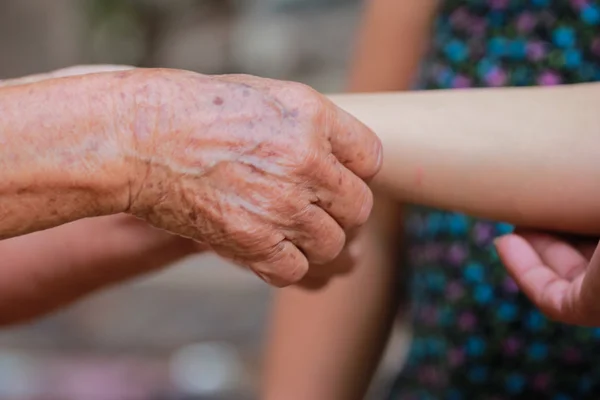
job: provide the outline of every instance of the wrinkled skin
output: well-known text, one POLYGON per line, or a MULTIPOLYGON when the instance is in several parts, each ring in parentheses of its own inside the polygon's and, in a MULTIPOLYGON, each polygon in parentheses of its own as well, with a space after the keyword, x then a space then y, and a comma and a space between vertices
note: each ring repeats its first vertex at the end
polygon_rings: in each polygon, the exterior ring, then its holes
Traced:
POLYGON ((132 141, 122 150, 135 169, 128 211, 158 227, 198 241, 223 256, 248 267, 266 281, 274 285, 283 286, 297 282, 307 274, 309 263, 321 264, 336 258, 345 244, 345 232, 367 221, 372 205, 372 194, 364 180, 371 178, 381 166, 381 144, 371 131, 316 92, 303 85, 244 76, 208 77, 188 72, 168 70, 124 71, 124 91, 133 87, 135 102, 132 141))
MULTIPOLYGON (((239 221, 251 225, 254 220, 262 223, 256 231, 273 235, 286 234, 285 249, 296 250, 295 243, 313 260, 330 256, 320 246, 329 244, 329 232, 343 237, 339 224, 345 228, 360 222, 365 216, 353 216, 331 203, 321 203, 333 195, 348 192, 348 197, 335 200, 359 209, 360 195, 365 195, 367 209, 370 196, 353 172, 368 178, 373 161, 377 164, 378 142, 360 125, 334 108, 315 93, 302 86, 243 77, 220 77, 218 82, 248 89, 246 81, 251 81, 268 93, 269 88, 277 88, 280 97, 290 96, 297 89, 301 96, 288 100, 286 104, 307 103, 309 125, 297 114, 290 133, 309 136, 290 153, 285 131, 276 141, 263 134, 258 140, 270 154, 262 165, 255 157, 249 167, 258 163, 257 171, 282 169, 271 182, 267 180, 269 175, 239 168, 236 176, 220 176, 214 173, 193 175, 191 169, 180 175, 166 167, 171 159, 181 168, 190 158, 171 156, 182 152, 161 147, 159 141, 170 135, 187 139, 200 150, 201 139, 212 145, 204 158, 193 167, 205 167, 216 159, 223 164, 244 165, 253 152, 234 154, 247 146, 256 129, 247 129, 248 136, 238 131, 239 145, 231 147, 232 141, 223 140, 237 128, 244 129, 243 120, 264 129, 277 130, 277 118, 263 116, 258 106, 245 111, 248 105, 231 109, 217 116, 203 109, 210 129, 205 129, 204 122, 185 127, 186 106, 179 101, 171 101, 168 90, 154 84, 165 79, 164 75, 157 80, 140 79, 133 88, 120 84, 117 93, 126 115, 110 114, 121 127, 131 126, 131 136, 121 134, 120 149, 126 161, 117 171, 127 179, 131 170, 136 171, 129 180, 133 183, 129 196, 115 195, 131 199, 122 209, 153 220, 156 225, 167 229, 189 210, 213 217, 210 223, 217 228, 239 221), (272 190, 281 187, 282 198, 275 203, 258 202, 263 209, 256 217, 249 212, 218 216, 209 213, 220 207, 230 207, 227 201, 239 191, 243 200, 252 200, 263 187, 271 190, 258 193, 264 198, 276 197, 272 190), (182 203, 188 209, 169 210, 166 206, 169 188, 189 188, 188 181, 200 189, 209 188, 206 203, 182 203), (148 97, 143 96, 127 103, 129 93, 142 94, 146 90, 156 94, 163 106, 148 109, 148 97), (302 207, 302 196, 312 196, 317 202, 306 204, 304 211, 291 215, 285 213, 302 207), (344 146, 344 140, 352 141, 351 135, 357 135, 358 150, 346 154, 351 146, 344 146), (332 149, 335 156, 325 155, 326 160, 319 160, 318 145, 332 149), (308 220, 311 211, 328 217, 320 221, 308 220), (371 144, 374 148, 372 154, 362 158, 361 154, 371 144), (310 228, 317 226, 316 235, 323 234, 324 238, 312 238, 310 228), (171 181, 166 186, 160 177, 165 171, 171 181), (253 173, 264 178, 245 182, 253 173), (234 187, 228 188, 220 179, 229 179, 234 187), (172 183, 178 178, 187 185, 172 183), (337 162, 339 156, 347 168, 337 162), (154 122, 153 129, 144 130, 154 122)), ((188 239, 152 228, 142 221, 126 215, 121 214, 80 220, 54 228, 1 241, 4 262, 0 271, 5 277, 5 287, 0 298, 0 324, 14 324, 32 319, 66 306, 91 292, 161 268, 194 252, 206 250, 206 244, 222 249, 222 254, 236 256, 239 240, 252 250, 252 232, 228 239, 207 228, 205 236, 178 225, 179 230, 205 243, 195 245, 188 239), (98 234, 94 240, 89 241, 88 232, 98 234), (75 246, 71 251, 64 246, 75 246)), ((127 71, 133 67, 105 65, 74 67, 12 80, 0 80, 0 88, 44 81, 48 79, 93 73, 127 71)), ((90 138, 86 131, 66 129, 59 138, 69 144, 90 138)), ((322 268, 310 268, 321 282, 340 271, 322 268)), ((250 257, 236 257, 242 264, 249 259, 260 267, 268 266, 256 251, 250 257)), ((210 84, 203 85, 198 97, 214 95, 210 84)), ((267 95, 273 105, 278 97, 267 95)), ((223 168, 213 165, 211 169, 223 172, 223 168)), ((74 107, 87 106, 82 102, 75 102, 74 107)), ((226 93, 235 97, 235 88, 226 93)), ((276 284, 285 284, 285 280, 275 280, 276 284)))
POLYGON ((496 247, 503 262, 511 275, 522 290, 549 318, 564 323, 585 326, 600 326, 600 252, 596 251, 598 243, 598 238, 570 236, 523 230, 518 230, 514 233, 500 238, 496 242, 496 247))

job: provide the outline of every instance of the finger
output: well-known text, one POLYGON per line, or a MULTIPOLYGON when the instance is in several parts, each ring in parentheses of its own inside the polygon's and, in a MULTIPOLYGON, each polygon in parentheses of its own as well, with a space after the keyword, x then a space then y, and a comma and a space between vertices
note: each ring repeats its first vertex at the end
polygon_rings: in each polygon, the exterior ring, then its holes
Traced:
POLYGON ((529 243, 535 252, 539 255, 542 264, 546 265, 552 269, 561 278, 570 281, 574 279, 585 271, 589 260, 574 246, 558 237, 544 233, 530 232, 524 232, 519 235, 529 243))
POLYGON ((328 285, 331 281, 337 277, 346 275, 353 271, 356 267, 361 255, 364 254, 364 241, 359 239, 359 229, 346 233, 346 245, 336 259, 326 264, 316 268, 311 266, 309 270, 298 286, 311 290, 318 290, 328 285))
POLYGON ((599 323, 600 319, 600 304, 598 301, 598 294, 600 291, 600 246, 597 245, 593 252, 585 275, 583 279, 580 295, 583 310, 582 313, 589 319, 594 320, 596 327, 599 323))
POLYGON ((379 139, 374 132, 361 122, 328 100, 326 100, 327 109, 324 114, 326 121, 318 121, 318 123, 324 123, 328 130, 328 137, 332 147, 332 151, 338 160, 350 170, 361 178, 367 180, 372 178, 381 169, 383 158, 383 151, 381 143, 379 139))
POLYGON ((574 317, 571 293, 575 284, 580 285, 581 278, 572 284, 562 278, 552 269, 545 265, 534 249, 522 236, 510 234, 496 240, 496 245, 500 258, 512 277, 527 297, 547 315, 552 318, 564 322, 571 323, 574 317))
POLYGON ((323 164, 315 175, 319 180, 318 185, 313 189, 317 198, 317 204, 336 220, 340 226, 347 230, 355 228, 362 225, 367 221, 373 206, 373 195, 368 185, 339 162, 331 153, 323 162, 323 164))
POLYGON ((309 204, 296 216, 293 228, 289 229, 285 232, 287 238, 297 246, 304 254, 311 264, 323 264, 332 260, 337 257, 344 247, 346 236, 343 230, 338 224, 329 214, 319 207, 313 204, 309 204))
POLYGON ((308 260, 305 256, 294 244, 287 240, 283 240, 277 244, 263 260, 251 262, 246 264, 252 271, 268 284, 281 288, 299 282, 307 273, 309 266, 308 260))

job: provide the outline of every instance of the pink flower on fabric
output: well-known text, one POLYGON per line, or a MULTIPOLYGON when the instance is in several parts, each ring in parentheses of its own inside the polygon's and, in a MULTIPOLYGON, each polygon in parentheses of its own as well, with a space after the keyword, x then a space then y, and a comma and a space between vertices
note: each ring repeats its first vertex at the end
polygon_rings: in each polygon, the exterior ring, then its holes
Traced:
POLYGON ((441 371, 435 367, 429 366, 424 366, 419 369, 418 374, 418 379, 421 384, 428 385, 439 386, 443 384, 445 380, 443 375, 441 371))
POLYGON ((560 75, 552 71, 544 71, 538 78, 538 84, 541 86, 551 86, 560 85, 562 81, 560 75))
POLYGON ((566 363, 572 364, 576 364, 581 362, 582 358, 581 352, 577 349, 573 347, 569 347, 564 351, 563 356, 564 359, 566 363))
POLYGON ((519 289, 517 285, 513 279, 509 277, 507 277, 504 281, 502 286, 505 292, 508 293, 513 294, 518 293, 519 289))
POLYGON ((438 319, 438 312, 436 308, 432 306, 424 306, 420 311, 420 317, 423 322, 427 325, 431 326, 435 325, 438 319))
POLYGON ((528 59, 531 61, 539 61, 546 57, 547 51, 546 46, 541 42, 536 41, 534 42, 528 42, 526 51, 528 59))
POLYGON ((538 374, 534 376, 533 381, 533 387, 537 390, 541 391, 545 391, 548 389, 550 382, 550 376, 546 374, 538 374))
POLYGON ((463 330, 468 331, 473 329, 476 323, 476 318, 473 313, 467 312, 465 312, 460 315, 458 323, 459 327, 463 330))
POLYGON ((455 367, 459 366, 463 364, 465 360, 465 355, 463 350, 459 349, 450 349, 448 353, 448 360, 451 366, 455 367))
POLYGON ((439 260, 443 258, 444 253, 444 249, 442 245, 438 243, 429 243, 423 246, 424 259, 430 262, 434 262, 439 260))
POLYGON ((585 6, 589 4, 588 0, 571 0, 571 4, 574 9, 578 11, 580 10, 585 6))
POLYGON ((491 223, 485 222, 477 222, 473 228, 473 237, 475 241, 478 245, 486 245, 490 243, 493 239, 494 233, 494 227, 491 223))
POLYGON ((600 56, 600 37, 595 37, 597 38, 594 38, 591 44, 590 49, 593 54, 597 56, 600 56))
POLYGON ((521 343, 517 338, 511 337, 510 337, 503 342, 503 349, 506 355, 513 356, 517 354, 521 348, 521 343))
POLYGON ((485 79, 489 86, 494 87, 498 87, 503 86, 507 83, 508 77, 505 71, 498 67, 493 67, 491 71, 486 74, 485 79))
POLYGON ((499 10, 503 10, 507 8, 508 8, 509 2, 509 0, 489 0, 489 4, 492 9, 499 10))
POLYGON ((467 29, 471 23, 471 16, 465 7, 460 7, 453 12, 452 12, 449 18, 449 21, 451 25, 459 29, 467 29))
POLYGON ((456 282, 452 282, 447 285, 446 290, 446 296, 447 296, 449 300, 454 301, 458 300, 460 298, 464 295, 464 289, 462 285, 460 283, 456 282))
POLYGON ((483 18, 473 17, 468 27, 469 32, 473 35, 476 36, 480 36, 484 34, 487 28, 487 20, 483 18))
POLYGON ((462 266, 468 255, 468 249, 463 245, 459 243, 453 243, 449 248, 446 255, 447 261, 454 266, 462 266))
POLYGON ((461 75, 458 75, 454 78, 453 83, 453 87, 456 88, 462 89, 463 88, 468 88, 472 86, 472 82, 471 79, 465 76, 461 75))
POLYGON ((524 12, 517 17, 516 23, 516 27, 520 34, 527 34, 531 32, 535 27, 537 23, 537 19, 533 14, 528 12, 524 12))

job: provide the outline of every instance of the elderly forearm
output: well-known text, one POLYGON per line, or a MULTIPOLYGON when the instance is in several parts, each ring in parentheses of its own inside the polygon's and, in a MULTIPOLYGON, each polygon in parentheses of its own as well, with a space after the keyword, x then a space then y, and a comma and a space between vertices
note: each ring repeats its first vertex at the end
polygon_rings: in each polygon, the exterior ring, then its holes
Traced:
POLYGON ((126 134, 118 129, 128 125, 116 110, 125 111, 121 98, 115 95, 120 80, 118 74, 99 74, 90 76, 47 80, 42 82, 0 88, 0 164, 2 168, 0 186, 0 238, 7 238, 55 226, 82 218, 119 212, 127 208, 129 171, 120 152, 121 141, 126 134))
POLYGON ((600 226, 600 209, 597 205, 600 198, 600 135, 600 87, 596 83, 550 88, 488 89, 332 96, 333 101, 369 125, 380 137, 385 148, 384 166, 375 182, 401 200, 466 212, 472 215, 542 228, 597 234, 600 226))
POLYGON ((18 323, 66 305, 95 290, 166 266, 194 252, 196 248, 193 242, 150 227, 144 222, 126 214, 80 220, 51 229, 0 241, 0 325, 18 323))

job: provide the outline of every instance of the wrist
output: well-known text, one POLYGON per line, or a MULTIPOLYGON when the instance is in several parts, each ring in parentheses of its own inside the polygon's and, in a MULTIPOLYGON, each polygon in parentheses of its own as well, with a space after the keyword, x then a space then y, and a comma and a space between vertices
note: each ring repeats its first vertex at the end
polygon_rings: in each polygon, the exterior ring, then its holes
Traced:
POLYGON ((156 199, 164 198, 169 195, 172 171, 186 168, 203 169, 206 165, 202 156, 198 156, 196 164, 189 166, 179 165, 181 151, 190 147, 190 132, 199 133, 194 140, 204 137, 203 132, 208 132, 216 117, 209 107, 203 107, 204 102, 215 90, 215 81, 209 77, 186 71, 166 69, 138 69, 119 73, 121 81, 114 89, 114 96, 119 105, 120 114, 117 118, 122 121, 119 125, 128 128, 119 132, 122 156, 128 166, 130 187, 130 201, 125 212, 141 216, 147 215, 156 203, 156 199))

